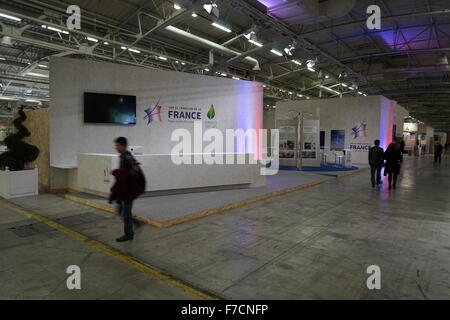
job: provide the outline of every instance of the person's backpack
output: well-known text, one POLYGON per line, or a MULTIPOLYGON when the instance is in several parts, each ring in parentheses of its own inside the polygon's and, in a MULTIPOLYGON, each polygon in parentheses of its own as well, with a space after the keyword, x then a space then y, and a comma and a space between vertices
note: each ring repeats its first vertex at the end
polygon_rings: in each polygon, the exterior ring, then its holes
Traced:
POLYGON ((137 164, 136 175, 137 173, 138 188, 139 186, 138 190, 139 194, 137 195, 140 195, 144 193, 146 189, 146 181, 145 176, 139 164, 137 164))
POLYGON ((146 179, 142 169, 139 162, 132 156, 131 157, 131 168, 136 175, 137 187, 137 195, 135 196, 138 196, 144 193, 146 189, 146 179))

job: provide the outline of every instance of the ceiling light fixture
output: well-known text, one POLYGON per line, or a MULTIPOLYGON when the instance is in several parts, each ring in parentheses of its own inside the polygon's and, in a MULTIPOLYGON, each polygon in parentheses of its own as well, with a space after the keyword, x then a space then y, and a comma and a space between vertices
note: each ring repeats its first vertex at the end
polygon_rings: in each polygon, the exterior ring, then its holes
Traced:
POLYGON ((0 13, 0 17, 3 18, 19 22, 21 21, 21 19, 17 17, 2 13, 0 13))
POLYGON ((249 40, 251 40, 255 37, 256 33, 253 31, 248 32, 247 34, 243 34, 245 35, 243 36, 249 40))
POLYGON ((158 59, 166 61, 168 60, 167 57, 162 56, 158 56, 158 59))
POLYGON ((175 10, 180 10, 182 8, 179 4, 175 3, 174 4, 173 6, 175 10))
POLYGON ((194 12, 193 12, 191 16, 195 18, 198 17, 198 14, 194 12))
POLYGON ((233 31, 227 27, 224 26, 218 23, 214 22, 213 21, 212 25, 219 29, 220 29, 226 32, 230 33, 233 31))
POLYGON ((45 29, 51 30, 56 32, 65 34, 69 34, 69 32, 64 30, 59 29, 51 26, 42 25, 41 27, 45 29))
POLYGON ((307 60, 306 64, 308 68, 314 68, 316 64, 316 60, 310 59, 311 60, 307 60))
POLYGON ((41 77, 48 78, 48 75, 44 74, 37 73, 31 72, 30 72, 25 75, 30 76, 41 77))
POLYGON ((277 50, 273 49, 270 51, 270 52, 276 55, 281 57, 282 55, 283 57, 283 53, 277 50))
POLYGON ((208 12, 208 14, 212 14, 217 17, 219 17, 219 9, 217 4, 215 3, 208 3, 203 5, 204 10, 208 12))
POLYGON ((93 42, 98 42, 98 40, 94 38, 90 37, 87 37, 87 40, 93 42))
POLYGON ((262 47, 263 45, 263 44, 254 40, 250 40, 252 39, 248 40, 248 42, 259 47, 262 47))
POLYGON ((292 60, 292 62, 300 66, 303 64, 299 61, 297 60, 296 60, 292 60))
POLYGON ((284 53, 285 51, 286 55, 291 56, 293 55, 293 51, 295 50, 295 44, 292 44, 288 46, 289 47, 284 48, 284 53))

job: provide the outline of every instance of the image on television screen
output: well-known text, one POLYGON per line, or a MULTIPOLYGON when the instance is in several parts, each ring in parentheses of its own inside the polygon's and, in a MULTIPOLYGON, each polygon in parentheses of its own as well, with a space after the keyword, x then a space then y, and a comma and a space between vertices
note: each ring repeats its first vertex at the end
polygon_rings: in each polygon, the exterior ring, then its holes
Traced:
POLYGON ((136 124, 136 96, 107 94, 84 92, 84 123, 99 123, 122 124, 127 125, 136 124))

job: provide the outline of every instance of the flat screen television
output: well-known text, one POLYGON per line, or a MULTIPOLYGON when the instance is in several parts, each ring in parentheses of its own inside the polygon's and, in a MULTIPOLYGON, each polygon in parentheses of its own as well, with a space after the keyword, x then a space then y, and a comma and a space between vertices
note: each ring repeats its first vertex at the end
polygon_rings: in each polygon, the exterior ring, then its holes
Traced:
POLYGON ((84 95, 84 123, 101 123, 118 124, 129 125, 136 124, 136 96, 108 94, 85 92, 84 95))

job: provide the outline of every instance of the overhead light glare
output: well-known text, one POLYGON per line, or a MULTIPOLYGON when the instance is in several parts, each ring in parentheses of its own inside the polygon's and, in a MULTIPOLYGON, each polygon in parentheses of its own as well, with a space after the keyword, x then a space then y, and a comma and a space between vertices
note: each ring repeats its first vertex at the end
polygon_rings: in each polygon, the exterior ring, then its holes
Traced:
POLYGON ((166 61, 168 60, 167 57, 161 56, 159 56, 158 59, 166 61))
POLYGON ((98 42, 98 40, 94 38, 90 37, 87 37, 87 40, 93 42, 98 42))
POLYGON ((180 10, 182 8, 179 4, 175 3, 174 4, 173 6, 175 10, 180 10))
POLYGON ((292 62, 300 66, 303 64, 299 61, 297 60, 296 60, 292 60, 292 62))
POLYGON ((198 14, 194 12, 193 12, 191 16, 195 18, 198 17, 198 14))

